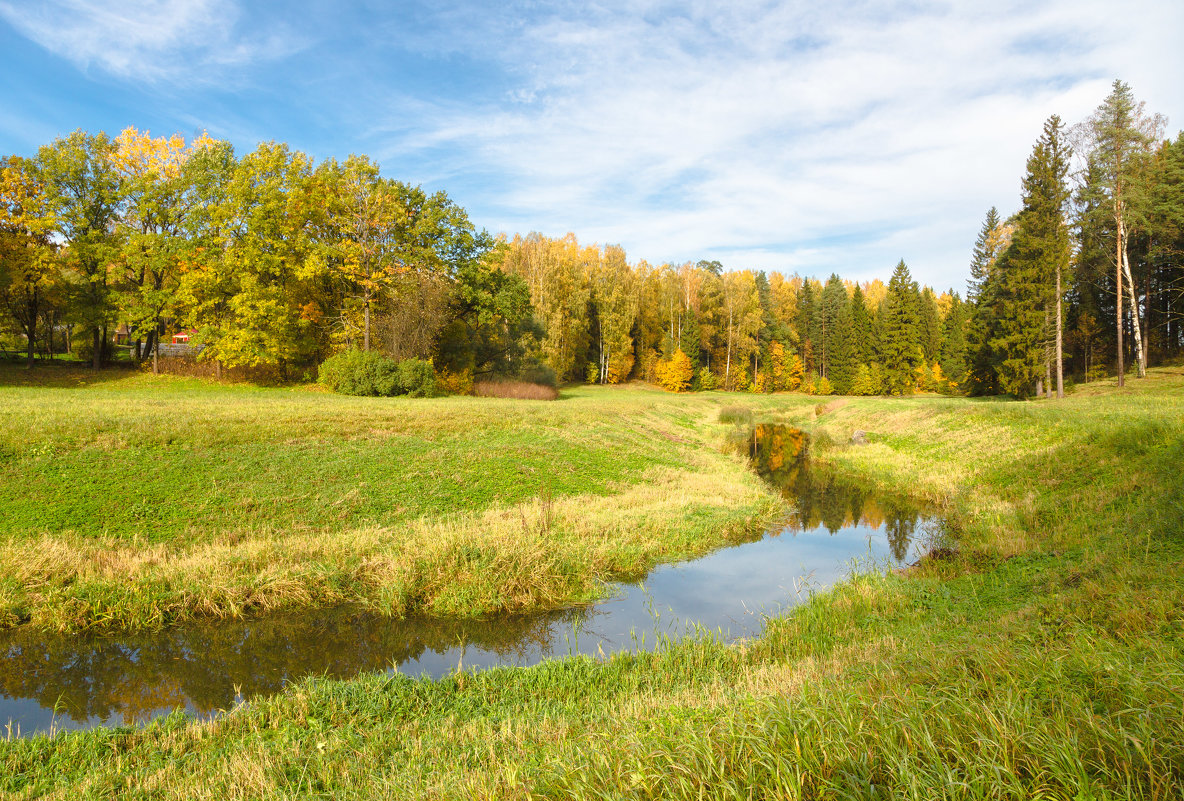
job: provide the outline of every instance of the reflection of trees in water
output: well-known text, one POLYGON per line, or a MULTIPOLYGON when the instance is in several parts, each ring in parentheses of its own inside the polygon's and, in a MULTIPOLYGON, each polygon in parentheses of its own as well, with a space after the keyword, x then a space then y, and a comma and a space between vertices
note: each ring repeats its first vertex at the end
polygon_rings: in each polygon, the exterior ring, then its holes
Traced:
POLYGON ((236 685, 243 696, 278 692, 285 683, 309 675, 346 677, 416 660, 429 651, 440 653, 462 645, 492 652, 504 661, 529 661, 549 654, 555 629, 572 628, 585 617, 585 609, 570 609, 546 614, 479 621, 416 619, 395 620, 347 608, 180 628, 118 639, 62 637, 19 631, 0 640, 0 692, 10 697, 35 699, 45 708, 56 708, 76 721, 117 715, 128 723, 145 720, 157 711, 190 704, 202 713, 233 705, 236 685))
POLYGON ((893 557, 898 562, 903 562, 922 516, 916 504, 898 496, 891 496, 841 478, 832 470, 813 464, 808 457, 808 437, 804 432, 788 426, 761 424, 755 426, 745 446, 754 469, 763 478, 780 489, 795 508, 787 527, 795 531, 805 531, 823 527, 832 534, 844 528, 860 525, 885 531, 893 557))

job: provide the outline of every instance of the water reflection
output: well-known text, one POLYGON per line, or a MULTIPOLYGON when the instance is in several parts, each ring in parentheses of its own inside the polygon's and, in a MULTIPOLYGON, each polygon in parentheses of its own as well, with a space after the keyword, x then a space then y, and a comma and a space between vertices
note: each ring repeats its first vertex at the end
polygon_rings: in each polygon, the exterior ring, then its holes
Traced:
POLYGON ((822 528, 833 535, 845 529, 857 526, 884 532, 895 562, 905 562, 917 532, 931 519, 914 500, 883 492, 841 476, 833 468, 815 463, 809 458, 808 435, 798 429, 783 425, 757 424, 737 445, 746 451, 753 469, 764 479, 782 491, 792 509, 786 524, 787 529, 797 532, 805 532, 822 528))
POLYGON ((179 628, 149 635, 113 638, 63 637, 20 631, 0 636, 0 725, 10 720, 22 733, 136 723, 181 706, 197 716, 232 707, 238 699, 277 692, 288 682, 310 675, 349 677, 365 671, 397 669, 408 674, 440 676, 456 669, 529 664, 574 653, 597 655, 654 646, 662 637, 679 637, 691 626, 703 626, 729 638, 759 634, 766 614, 776 614, 808 597, 808 589, 828 586, 848 574, 853 560, 898 564, 916 557, 915 534, 934 523, 903 499, 882 495, 810 463, 806 435, 785 426, 759 426, 741 433, 733 446, 746 450, 756 471, 782 490, 794 511, 789 520, 753 542, 719 550, 701 559, 657 568, 641 582, 614 586, 612 598, 589 607, 481 621, 415 619, 395 620, 349 608, 179 628))
MULTIPOLYGON (((292 615, 277 614, 251 620, 181 627, 156 633, 118 637, 58 637, 19 631, 0 643, 0 692, 9 699, 35 701, 42 714, 26 709, 16 719, 23 731, 137 723, 180 706, 200 715, 233 706, 237 699, 280 691, 286 682, 310 675, 345 677, 401 665, 438 676, 464 663, 466 650, 501 664, 526 664, 553 653, 554 632, 576 627, 587 612, 577 608, 530 616, 507 617, 494 621, 419 619, 396 620, 347 607, 292 615)), ((5 700, 0 702, 0 720, 14 717, 5 700)))

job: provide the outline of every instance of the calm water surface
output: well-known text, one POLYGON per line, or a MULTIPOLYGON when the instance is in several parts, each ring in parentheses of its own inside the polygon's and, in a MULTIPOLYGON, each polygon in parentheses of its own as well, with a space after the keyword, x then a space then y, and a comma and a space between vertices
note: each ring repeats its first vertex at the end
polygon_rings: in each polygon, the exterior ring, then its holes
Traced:
POLYGON ((897 566, 915 560, 939 523, 910 502, 849 483, 811 463, 805 434, 785 426, 760 425, 733 438, 733 446, 747 453, 755 470, 784 493, 794 511, 787 520, 752 541, 717 551, 700 559, 655 569, 642 582, 616 585, 611 599, 593 605, 548 613, 473 621, 422 619, 396 620, 348 608, 181 627, 145 635, 116 637, 57 637, 19 631, 0 638, 0 723, 21 734, 138 723, 180 707, 197 716, 208 716, 254 695, 278 692, 286 683, 310 675, 349 677, 365 671, 384 670, 439 676, 454 670, 504 665, 524 666, 572 654, 597 655, 654 646, 660 640, 703 626, 731 639, 759 634, 766 615, 774 615, 848 575, 854 566, 897 566))

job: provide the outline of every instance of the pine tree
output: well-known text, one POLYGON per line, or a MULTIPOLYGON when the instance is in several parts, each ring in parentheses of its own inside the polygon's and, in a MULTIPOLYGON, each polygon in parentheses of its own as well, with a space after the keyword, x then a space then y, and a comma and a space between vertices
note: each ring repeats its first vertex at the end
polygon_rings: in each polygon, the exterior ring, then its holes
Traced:
POLYGON ((1136 101, 1128 84, 1115 79, 1111 92, 1088 121, 1087 128, 1094 141, 1094 149, 1090 156, 1091 166, 1096 166, 1101 186, 1109 198, 1115 236, 1116 322, 1118 381, 1121 387, 1124 382, 1123 357, 1123 286, 1125 281, 1130 308, 1139 376, 1145 376, 1146 354, 1139 318, 1139 306, 1129 261, 1129 241, 1137 228, 1136 212, 1142 201, 1136 177, 1149 155, 1151 144, 1157 139, 1163 124, 1161 116, 1144 114, 1144 104, 1136 101))
POLYGON ((917 307, 917 289, 906 264, 901 260, 895 268, 888 287, 888 293, 884 305, 884 318, 881 343, 886 387, 891 394, 911 394, 915 381, 915 369, 922 359, 919 341, 919 315, 917 307))

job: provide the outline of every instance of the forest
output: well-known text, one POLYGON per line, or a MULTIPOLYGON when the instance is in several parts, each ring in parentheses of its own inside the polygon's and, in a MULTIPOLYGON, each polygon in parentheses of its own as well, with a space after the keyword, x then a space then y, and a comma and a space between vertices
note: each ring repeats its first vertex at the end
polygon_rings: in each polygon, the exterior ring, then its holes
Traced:
POLYGON ((1063 392, 1064 383, 1138 371, 1182 354, 1184 335, 1184 134, 1168 140, 1165 119, 1146 110, 1127 84, 1118 81, 1090 117, 1071 126, 1051 115, 1033 146, 1022 177, 1019 210, 1006 216, 991 207, 973 244, 966 289, 919 287, 902 258, 885 284, 740 269, 711 260, 655 265, 630 259, 619 245, 581 244, 576 236, 506 235, 480 231, 449 196, 386 177, 366 155, 320 161, 273 141, 240 156, 229 143, 208 137, 155 137, 130 127, 115 137, 80 130, 42 147, 34 158, 8 157, 0 183, 0 349, 23 353, 28 365, 66 352, 95 366, 128 360, 159 368, 160 343, 182 333, 202 363, 287 380, 310 379, 325 358, 352 349, 377 352, 392 361, 430 360, 443 391, 466 392, 475 379, 518 378, 540 383, 650 381, 672 390, 802 391, 814 394, 907 394, 917 391, 1028 396, 1063 392))

